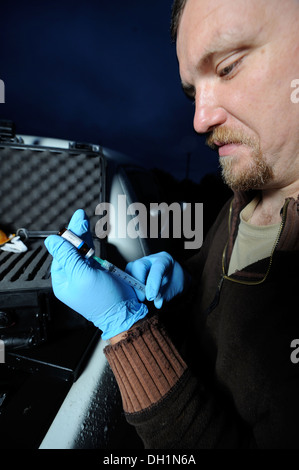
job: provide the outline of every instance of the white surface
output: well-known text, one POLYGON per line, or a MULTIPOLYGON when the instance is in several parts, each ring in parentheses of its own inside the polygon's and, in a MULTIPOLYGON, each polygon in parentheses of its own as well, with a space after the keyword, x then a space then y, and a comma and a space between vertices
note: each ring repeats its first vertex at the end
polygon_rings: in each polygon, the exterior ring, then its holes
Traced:
POLYGON ((103 350, 107 343, 100 339, 86 367, 77 380, 70 389, 53 422, 41 444, 39 449, 72 449, 80 432, 94 393, 97 388, 105 367, 107 361, 104 355, 103 350))

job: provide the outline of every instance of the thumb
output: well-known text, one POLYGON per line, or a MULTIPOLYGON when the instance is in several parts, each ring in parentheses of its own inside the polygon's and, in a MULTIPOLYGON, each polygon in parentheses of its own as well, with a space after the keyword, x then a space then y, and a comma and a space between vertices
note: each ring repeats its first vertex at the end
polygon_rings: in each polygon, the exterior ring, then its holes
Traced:
POLYGON ((147 278, 146 289, 147 296, 148 300, 152 300, 157 297, 161 287, 168 281, 168 274, 171 270, 173 265, 171 257, 158 257, 153 263, 151 269, 147 278))
POLYGON ((79 209, 74 212, 74 213, 69 223, 68 228, 71 231, 86 242, 90 248, 94 248, 93 243, 92 237, 90 231, 90 225, 89 220, 84 210, 83 209, 79 209))

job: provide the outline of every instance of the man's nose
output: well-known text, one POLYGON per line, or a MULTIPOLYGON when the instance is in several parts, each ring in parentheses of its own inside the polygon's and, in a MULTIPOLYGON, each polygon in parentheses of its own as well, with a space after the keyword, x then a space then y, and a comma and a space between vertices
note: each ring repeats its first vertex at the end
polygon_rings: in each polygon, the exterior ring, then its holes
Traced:
POLYGON ((222 107, 216 104, 214 99, 209 95, 204 98, 200 96, 195 102, 195 110, 194 119, 193 123, 195 131, 200 134, 210 132, 212 129, 225 123, 227 119, 227 114, 226 110, 222 107))

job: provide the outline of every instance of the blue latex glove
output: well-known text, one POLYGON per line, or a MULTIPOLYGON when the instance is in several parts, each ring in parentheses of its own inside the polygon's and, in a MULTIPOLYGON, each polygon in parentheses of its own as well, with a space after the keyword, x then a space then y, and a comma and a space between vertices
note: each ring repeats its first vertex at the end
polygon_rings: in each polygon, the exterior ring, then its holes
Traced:
MULTIPOLYGON (((51 235, 45 240, 45 244, 53 259, 51 271, 53 291, 57 298, 90 321, 103 332, 102 339, 108 339, 127 330, 137 321, 145 316, 148 311, 147 307, 139 301, 133 288, 116 279, 108 272, 104 270, 93 260, 84 259, 75 247, 58 235, 51 235)), ((89 223, 83 210, 77 210, 71 219, 68 228, 92 247, 92 239, 89 229, 89 223)))
POLYGON ((183 291, 190 281, 190 276, 183 269, 178 262, 173 259, 171 255, 165 252, 161 252, 156 254, 150 255, 129 263, 126 268, 126 271, 145 285, 145 295, 139 291, 137 293, 139 300, 144 301, 146 296, 146 300, 153 301, 157 309, 161 308, 164 301, 168 301, 183 291))

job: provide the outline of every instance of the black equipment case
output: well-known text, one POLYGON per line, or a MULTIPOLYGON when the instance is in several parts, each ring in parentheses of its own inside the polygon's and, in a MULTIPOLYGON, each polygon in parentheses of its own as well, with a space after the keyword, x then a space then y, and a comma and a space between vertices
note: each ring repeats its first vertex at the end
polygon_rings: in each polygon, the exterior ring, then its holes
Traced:
MULTIPOLYGON (((95 214, 96 205, 103 202, 117 203, 118 194, 126 194, 127 205, 140 200, 148 206, 151 201, 161 201, 159 188, 151 174, 122 155, 96 145, 75 143, 67 145, 51 145, 47 139, 16 137, 13 122, 0 121, 0 229, 6 234, 18 234, 28 249, 25 253, 13 253, 0 250, 0 338, 5 344, 5 363, 0 365, 0 449, 38 448, 57 414, 63 409, 66 397, 83 370, 89 369, 90 360, 100 344, 100 331, 89 322, 55 298, 52 291, 50 269, 52 259, 44 245, 44 238, 51 233, 56 233, 66 226, 75 210, 82 207, 90 219, 96 255, 108 259, 123 269, 127 262, 161 249, 159 241, 139 238, 124 240, 101 240, 95 236, 95 226, 99 216, 95 214)), ((110 368, 106 367, 102 377, 98 378, 88 406, 82 417, 74 405, 73 412, 82 423, 78 430, 78 435, 73 444, 76 448, 129 448, 143 446, 133 428, 127 424, 123 415, 120 395, 110 368), (102 410, 97 414, 94 409, 102 410)))
MULTIPOLYGON (((82 362, 98 333, 96 329, 79 315, 67 308, 53 296, 50 275, 51 258, 44 245, 44 239, 48 234, 56 233, 67 225, 74 211, 79 208, 84 208, 91 221, 91 229, 94 234, 95 219, 94 212, 96 205, 102 201, 104 196, 104 162, 100 147, 84 144, 71 143, 69 149, 45 147, 37 145, 25 145, 20 138, 15 138, 14 125, 10 122, 2 122, 0 129, 0 169, 1 173, 0 194, 0 229, 6 234, 17 234, 28 248, 27 252, 15 253, 0 250, 0 339, 5 343, 5 364, 15 367, 33 370, 46 369, 52 373, 60 375, 67 380, 76 378, 82 362)), ((101 241, 94 236, 96 255, 101 256, 101 241)))

